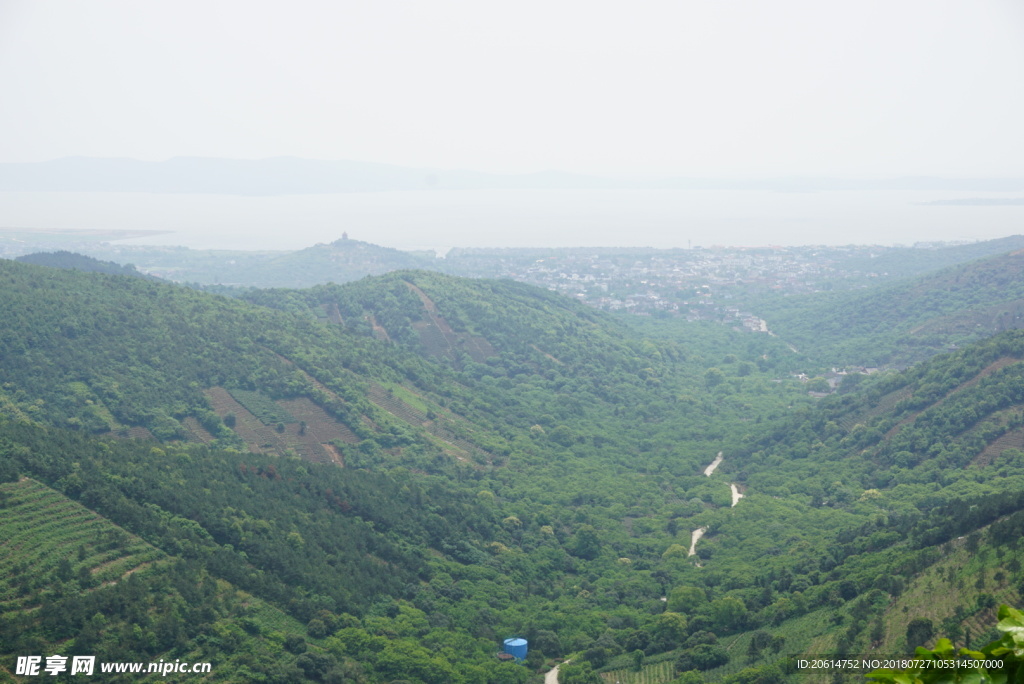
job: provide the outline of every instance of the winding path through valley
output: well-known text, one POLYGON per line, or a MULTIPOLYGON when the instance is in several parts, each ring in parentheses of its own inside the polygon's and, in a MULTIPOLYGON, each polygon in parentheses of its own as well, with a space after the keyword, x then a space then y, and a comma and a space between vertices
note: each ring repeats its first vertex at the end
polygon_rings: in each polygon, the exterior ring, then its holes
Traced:
MULTIPOLYGON (((706 526, 693 531, 688 556, 692 556, 696 555, 695 547, 700 538, 703 536, 707 529, 706 526)), ((723 454, 720 450, 712 463, 707 466, 704 471, 705 476, 710 477, 724 460, 723 454)), ((741 493, 738 486, 734 483, 730 483, 732 501, 731 506, 735 507, 740 499, 744 498, 745 494, 741 493)))

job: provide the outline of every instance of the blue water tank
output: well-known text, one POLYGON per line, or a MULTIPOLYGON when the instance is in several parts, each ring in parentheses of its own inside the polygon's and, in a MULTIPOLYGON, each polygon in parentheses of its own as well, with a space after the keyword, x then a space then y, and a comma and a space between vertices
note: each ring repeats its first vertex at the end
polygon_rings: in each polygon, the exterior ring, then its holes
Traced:
POLYGON ((515 657, 517 661, 524 661, 527 655, 528 643, 526 639, 520 638, 509 638, 504 640, 504 651, 509 654, 515 657))

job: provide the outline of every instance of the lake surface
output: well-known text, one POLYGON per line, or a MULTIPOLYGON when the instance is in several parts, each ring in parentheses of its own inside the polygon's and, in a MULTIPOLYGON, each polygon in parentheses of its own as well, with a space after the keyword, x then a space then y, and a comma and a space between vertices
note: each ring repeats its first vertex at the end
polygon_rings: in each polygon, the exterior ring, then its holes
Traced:
POLYGON ((338 239, 344 231, 353 238, 400 249, 467 247, 645 246, 660 247, 825 244, 910 244, 920 241, 983 240, 1024 232, 1024 206, 1008 204, 930 205, 924 203, 972 198, 1006 200, 1020 195, 1007 193, 920 191, 835 191, 803 193, 739 190, 465 190, 272 196, 262 197, 184 194, 0 192, 0 228, 135 229, 168 231, 172 233, 131 240, 125 244, 172 244, 211 249, 295 249, 338 239))

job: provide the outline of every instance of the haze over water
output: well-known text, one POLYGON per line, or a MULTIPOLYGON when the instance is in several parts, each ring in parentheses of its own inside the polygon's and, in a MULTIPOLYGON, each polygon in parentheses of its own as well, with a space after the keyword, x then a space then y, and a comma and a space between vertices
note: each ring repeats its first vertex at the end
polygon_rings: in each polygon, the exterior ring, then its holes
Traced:
POLYGON ((821 244, 911 244, 922 241, 988 240, 1024 231, 1024 206, 967 206, 922 204, 942 200, 1011 197, 1005 193, 918 191, 831 191, 800 193, 742 190, 434 190, 255 197, 197 194, 0 192, 0 226, 7 228, 133 229, 171 231, 166 234, 125 241, 125 245, 180 245, 198 249, 292 250, 338 239, 346 231, 350 238, 402 249, 474 247, 651 246, 661 248, 720 245, 737 246, 821 244))

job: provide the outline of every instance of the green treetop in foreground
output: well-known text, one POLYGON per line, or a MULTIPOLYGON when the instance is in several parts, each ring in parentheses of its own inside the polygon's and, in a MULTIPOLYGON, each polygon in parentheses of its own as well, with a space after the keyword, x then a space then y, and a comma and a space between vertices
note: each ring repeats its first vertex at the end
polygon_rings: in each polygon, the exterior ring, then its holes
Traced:
POLYGON ((1024 613, 1003 604, 999 607, 997 627, 1004 635, 978 650, 963 648, 956 651, 951 641, 945 638, 939 639, 932 651, 922 646, 915 649, 916 666, 905 670, 876 670, 867 675, 869 681, 884 682, 894 684, 934 684, 943 683, 1000 684, 1024 681, 1024 613), (998 666, 992 667, 993 662, 999 662, 998 666))

